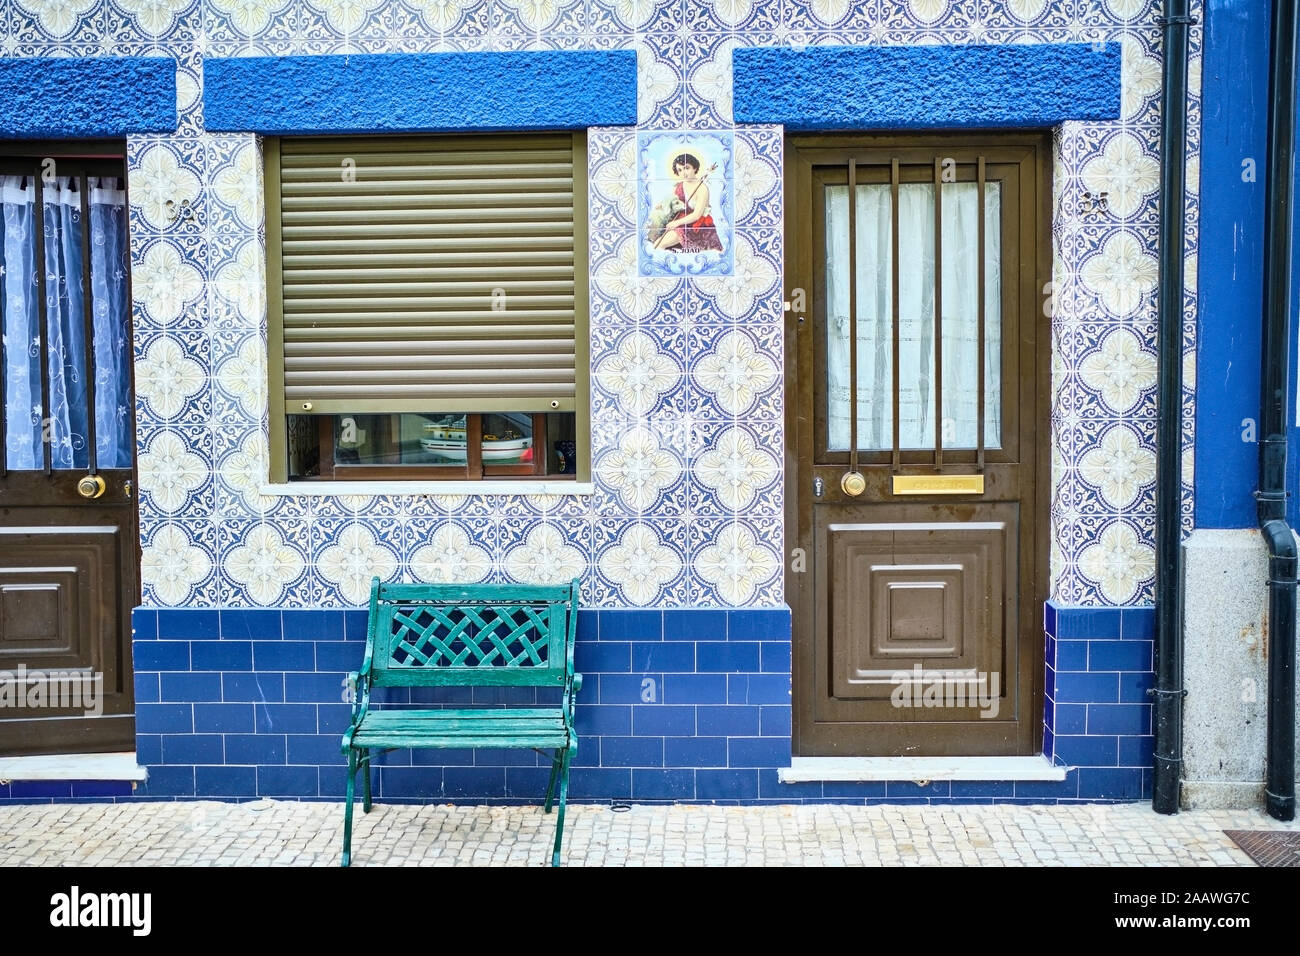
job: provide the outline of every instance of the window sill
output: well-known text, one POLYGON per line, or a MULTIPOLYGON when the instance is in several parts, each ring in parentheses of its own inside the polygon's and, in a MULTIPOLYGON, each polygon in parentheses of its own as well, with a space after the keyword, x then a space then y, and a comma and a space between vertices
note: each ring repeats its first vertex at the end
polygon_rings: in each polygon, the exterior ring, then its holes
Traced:
POLYGON ((261 485, 259 489, 261 494, 271 496, 306 496, 313 497, 422 495, 538 495, 583 496, 594 494, 594 482, 530 480, 524 479, 504 481, 463 481, 449 480, 429 481, 407 480, 375 481, 304 481, 261 485))

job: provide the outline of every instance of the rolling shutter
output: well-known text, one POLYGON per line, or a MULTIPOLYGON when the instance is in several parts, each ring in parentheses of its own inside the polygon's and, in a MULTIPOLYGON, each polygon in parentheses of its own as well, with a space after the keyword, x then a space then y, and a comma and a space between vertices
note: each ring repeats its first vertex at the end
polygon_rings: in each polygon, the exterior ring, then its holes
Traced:
POLYGON ((275 361, 279 349, 286 414, 423 411, 572 411, 575 407, 575 303, 585 303, 585 294, 575 296, 575 244, 585 246, 585 134, 563 135, 285 138, 267 141, 267 169, 279 171, 279 190, 268 189, 268 248, 281 254, 270 258, 272 386, 277 387, 275 361))

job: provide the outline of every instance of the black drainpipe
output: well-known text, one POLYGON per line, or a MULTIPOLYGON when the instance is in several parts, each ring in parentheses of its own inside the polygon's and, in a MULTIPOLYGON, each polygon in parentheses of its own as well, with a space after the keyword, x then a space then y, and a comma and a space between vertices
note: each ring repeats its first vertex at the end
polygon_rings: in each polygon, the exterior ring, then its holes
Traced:
POLYGON ((1297 554, 1295 536, 1285 518, 1287 495, 1285 485, 1290 296, 1292 252, 1291 227, 1294 211, 1293 180, 1296 122, 1295 109, 1297 8, 1300 0, 1274 0, 1272 15, 1266 195, 1263 335, 1262 340, 1260 486, 1256 494, 1259 524, 1269 552, 1268 673, 1266 809, 1270 816, 1286 822, 1295 816, 1295 689, 1297 554))
POLYGON ((1183 680, 1182 641, 1183 600, 1181 542, 1182 399, 1184 269, 1183 246, 1185 226, 1186 102, 1188 75, 1188 35, 1191 22, 1187 0, 1167 0, 1164 34, 1161 158, 1159 268, 1156 565, 1156 611, 1153 810, 1170 815, 1178 811, 1181 772, 1183 680))

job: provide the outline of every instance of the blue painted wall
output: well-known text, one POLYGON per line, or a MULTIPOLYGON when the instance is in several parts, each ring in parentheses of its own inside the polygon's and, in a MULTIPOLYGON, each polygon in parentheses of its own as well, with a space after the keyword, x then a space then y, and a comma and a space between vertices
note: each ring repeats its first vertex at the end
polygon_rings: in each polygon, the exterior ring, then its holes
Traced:
POLYGON ((0 138, 77 138, 120 137, 128 134, 173 132, 177 127, 176 61, 170 57, 45 57, 11 58, 0 58, 0 138))
POLYGON ((1121 50, 1117 43, 1094 46, 1087 44, 1045 44, 942 46, 880 46, 740 47, 733 52, 734 113, 737 123, 779 123, 794 131, 1051 126, 1066 119, 1112 119, 1120 116, 1121 50))
POLYGON ((562 130, 608 125, 634 125, 637 120, 636 52, 631 50, 581 51, 544 51, 213 58, 204 63, 204 117, 207 130, 248 131, 266 134, 562 130))
POLYGON ((1268 80, 1269 5, 1227 0, 1207 0, 1204 56, 1199 267, 1199 328, 1198 339, 1195 474, 1195 525, 1204 528, 1245 528, 1257 525, 1254 495, 1258 478, 1258 442, 1243 442, 1243 419, 1258 423, 1260 408, 1260 357, 1262 312, 1268 80), (1255 182, 1243 182, 1243 161, 1249 158, 1255 163, 1255 182))

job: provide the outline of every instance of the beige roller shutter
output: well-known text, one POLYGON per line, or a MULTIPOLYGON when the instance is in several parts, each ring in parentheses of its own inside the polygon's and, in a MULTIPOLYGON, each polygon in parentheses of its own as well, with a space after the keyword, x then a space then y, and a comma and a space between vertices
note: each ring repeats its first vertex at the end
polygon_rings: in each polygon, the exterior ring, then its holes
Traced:
POLYGON ((586 263, 575 291, 575 248, 585 249, 585 136, 562 135, 283 138, 267 141, 267 176, 279 175, 279 191, 267 184, 272 389, 282 384, 285 413, 440 411, 573 411, 577 376, 576 319, 585 307, 586 263))

